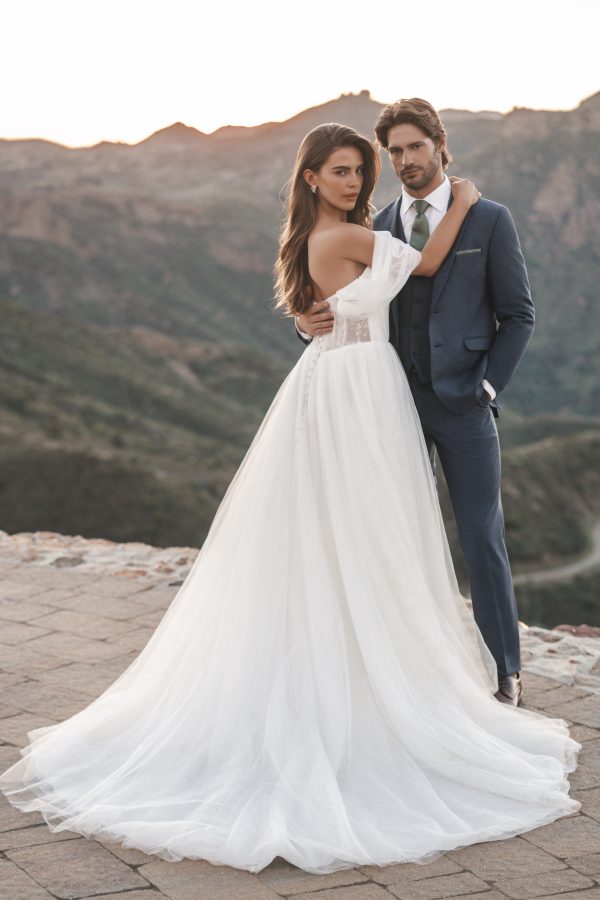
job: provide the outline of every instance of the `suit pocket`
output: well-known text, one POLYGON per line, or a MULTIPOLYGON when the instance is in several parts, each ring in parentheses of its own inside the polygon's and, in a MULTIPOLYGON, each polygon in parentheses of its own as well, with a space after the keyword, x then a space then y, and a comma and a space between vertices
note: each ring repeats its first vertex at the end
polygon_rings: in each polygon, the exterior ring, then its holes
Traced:
POLYGON ((465 347, 470 350, 479 351, 489 349, 494 341, 495 334, 488 335, 465 337, 463 340, 465 347))
POLYGON ((482 252, 480 248, 471 248, 469 249, 465 249, 456 251, 456 256, 461 256, 471 254, 478 254, 482 252))

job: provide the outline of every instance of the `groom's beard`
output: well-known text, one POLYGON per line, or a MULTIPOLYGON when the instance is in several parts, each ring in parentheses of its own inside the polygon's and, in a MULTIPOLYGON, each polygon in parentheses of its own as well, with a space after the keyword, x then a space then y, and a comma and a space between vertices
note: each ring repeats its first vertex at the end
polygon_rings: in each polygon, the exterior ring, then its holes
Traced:
POLYGON ((400 177, 407 190, 420 190, 426 187, 432 181, 439 171, 440 159, 437 154, 426 167, 417 167, 413 166, 401 171, 400 177))

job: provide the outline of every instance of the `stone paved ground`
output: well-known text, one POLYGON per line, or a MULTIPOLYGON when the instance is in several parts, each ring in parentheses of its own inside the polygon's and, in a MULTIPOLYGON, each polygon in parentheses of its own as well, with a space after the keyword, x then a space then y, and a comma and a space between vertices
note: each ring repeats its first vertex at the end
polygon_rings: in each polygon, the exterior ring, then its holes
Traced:
MULTIPOLYGON (((600 637, 584 637, 524 628, 524 681, 527 706, 569 720, 572 736, 583 743, 578 770, 570 776, 571 794, 583 803, 581 811, 515 838, 480 844, 450 852, 427 866, 408 864, 385 867, 358 867, 322 877, 306 873, 278 859, 257 875, 199 861, 168 862, 116 845, 90 841, 70 832, 50 833, 38 814, 21 814, 0 797, 0 900, 103 897, 142 900, 163 897, 178 900, 269 900, 292 897, 296 900, 436 900, 440 898, 487 900, 566 897, 600 900, 600 637)), ((44 558, 31 551, 10 554, 0 536, 0 772, 16 761, 29 729, 62 720, 90 702, 131 662, 149 637, 175 593, 179 579, 194 557, 183 558, 178 547, 179 571, 161 551, 159 563, 126 568, 121 554, 117 568, 110 569, 110 542, 103 542, 103 567, 69 561, 68 551, 44 558)))

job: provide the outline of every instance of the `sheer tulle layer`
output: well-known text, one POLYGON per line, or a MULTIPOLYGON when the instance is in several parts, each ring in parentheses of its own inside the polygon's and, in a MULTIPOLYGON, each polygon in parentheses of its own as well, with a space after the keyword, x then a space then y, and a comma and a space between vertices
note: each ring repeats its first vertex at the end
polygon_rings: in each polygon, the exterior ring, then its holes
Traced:
POLYGON ((202 551, 149 643, 128 669, 93 704, 63 723, 32 731, 21 759, 0 777, 0 788, 16 808, 40 811, 53 832, 65 829, 177 860, 188 856, 259 872, 278 855, 309 872, 324 873, 355 865, 432 860, 445 851, 477 842, 511 837, 577 811, 582 804, 568 796, 567 774, 574 770, 581 745, 569 737, 567 722, 497 702, 495 665, 456 583, 417 414, 400 363, 388 342, 375 340, 321 353, 318 342, 307 350, 283 384, 224 499, 202 551))

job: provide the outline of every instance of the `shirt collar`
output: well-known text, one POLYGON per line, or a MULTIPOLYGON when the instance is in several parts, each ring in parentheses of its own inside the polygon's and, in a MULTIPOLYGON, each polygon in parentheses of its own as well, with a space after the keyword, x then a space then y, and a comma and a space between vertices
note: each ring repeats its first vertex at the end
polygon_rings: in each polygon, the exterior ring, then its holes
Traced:
MULTIPOLYGON (((433 207, 440 212, 446 213, 451 194, 451 184, 447 176, 444 173, 444 179, 442 183, 428 195, 424 199, 433 207)), ((409 194, 404 185, 402 185, 402 209, 407 210, 415 199, 409 194)))

